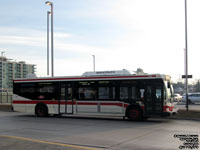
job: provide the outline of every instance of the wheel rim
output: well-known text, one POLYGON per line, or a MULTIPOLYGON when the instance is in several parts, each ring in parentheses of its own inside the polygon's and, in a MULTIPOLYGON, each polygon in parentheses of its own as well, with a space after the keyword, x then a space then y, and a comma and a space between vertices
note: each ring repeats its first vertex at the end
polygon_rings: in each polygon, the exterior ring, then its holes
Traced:
POLYGON ((129 115, 130 118, 133 119, 138 119, 139 115, 139 111, 134 109, 131 109, 129 115))
POLYGON ((45 116, 46 115, 46 111, 44 107, 41 106, 39 107, 37 112, 39 116, 45 116))
POLYGON ((41 116, 45 115, 44 114, 44 109, 42 108, 40 108, 38 114, 41 116))

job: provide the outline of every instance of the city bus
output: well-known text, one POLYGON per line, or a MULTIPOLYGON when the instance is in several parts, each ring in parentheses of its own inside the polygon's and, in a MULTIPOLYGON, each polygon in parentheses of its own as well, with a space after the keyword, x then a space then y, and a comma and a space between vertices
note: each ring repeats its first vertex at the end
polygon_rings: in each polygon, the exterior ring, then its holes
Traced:
POLYGON ((14 111, 33 113, 38 116, 42 117, 50 115, 61 115, 65 114, 76 115, 97 115, 120 116, 125 119, 127 118, 131 120, 141 120, 150 117, 164 117, 176 114, 177 110, 173 102, 173 88, 171 82, 171 77, 167 75, 155 74, 133 74, 126 70, 120 70, 116 71, 107 71, 87 72, 80 76, 52 77, 41 77, 18 79, 13 80, 13 107, 14 111))

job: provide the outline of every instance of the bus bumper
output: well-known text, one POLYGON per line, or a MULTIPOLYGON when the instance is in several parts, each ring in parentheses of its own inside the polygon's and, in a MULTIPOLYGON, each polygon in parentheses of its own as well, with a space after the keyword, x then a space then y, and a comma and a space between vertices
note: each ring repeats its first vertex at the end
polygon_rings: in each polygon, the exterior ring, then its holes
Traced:
POLYGON ((168 112, 164 112, 162 113, 162 117, 166 117, 173 116, 178 114, 178 109, 173 109, 173 111, 168 112))
POLYGON ((169 112, 163 112, 161 116, 162 117, 167 117, 171 116, 171 113, 169 112))

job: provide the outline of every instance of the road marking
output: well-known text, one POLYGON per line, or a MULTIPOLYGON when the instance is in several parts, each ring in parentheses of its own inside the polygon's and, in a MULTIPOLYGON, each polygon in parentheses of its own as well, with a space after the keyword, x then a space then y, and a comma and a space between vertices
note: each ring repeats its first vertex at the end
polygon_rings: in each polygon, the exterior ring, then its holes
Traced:
POLYGON ((62 146, 66 147, 70 147, 79 149, 92 150, 98 150, 95 148, 86 147, 82 146, 79 146, 67 144, 65 144, 54 142, 45 141, 33 139, 20 137, 14 136, 0 135, 0 137, 3 137, 17 139, 22 140, 35 142, 40 143, 48 144, 62 146))

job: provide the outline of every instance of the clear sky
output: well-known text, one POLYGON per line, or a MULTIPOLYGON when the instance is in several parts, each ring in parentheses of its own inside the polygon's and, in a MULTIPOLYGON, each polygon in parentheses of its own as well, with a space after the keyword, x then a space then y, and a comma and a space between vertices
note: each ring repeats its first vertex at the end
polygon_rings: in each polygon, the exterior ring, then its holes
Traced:
MULTIPOLYGON (((134 70, 141 68, 148 73, 155 73, 168 74, 172 76, 172 80, 177 81, 184 72, 185 27, 184 20, 184 0, 52 0, 54 7, 54 54, 55 68, 54 72, 55 76, 76 75, 81 75, 84 71, 93 71, 93 59, 92 55, 96 56, 96 71, 109 70, 119 70, 123 69, 134 70)), ((46 27, 47 11, 50 10, 50 6, 45 5, 45 0, 0 0, 0 51, 4 51, 7 57, 19 61, 23 60, 28 63, 37 65, 37 76, 46 76, 46 27)), ((188 48, 189 74, 193 74, 193 80, 200 79, 200 71, 199 67, 200 55, 200 0, 188 0, 188 48)))

